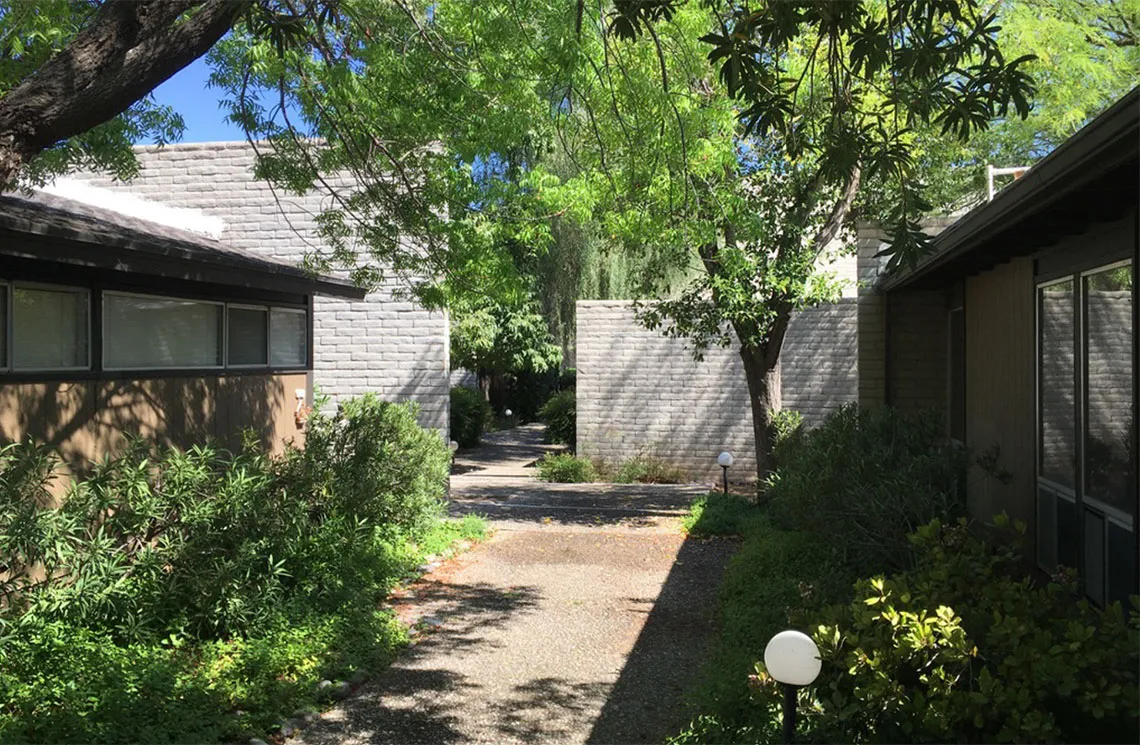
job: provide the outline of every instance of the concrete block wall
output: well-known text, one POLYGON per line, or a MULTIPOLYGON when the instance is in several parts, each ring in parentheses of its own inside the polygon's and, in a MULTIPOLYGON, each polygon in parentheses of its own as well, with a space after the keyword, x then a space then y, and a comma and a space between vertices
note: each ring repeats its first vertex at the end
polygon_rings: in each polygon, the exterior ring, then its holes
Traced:
MULTIPOLYGON (((655 455, 686 471, 691 477, 714 479, 721 475, 715 459, 723 449, 732 452, 736 460, 732 474, 743 480, 755 477, 755 461, 749 397, 738 345, 707 350, 702 361, 695 360, 687 340, 672 339, 638 324, 630 301, 578 301, 577 310, 577 446, 579 454, 618 463, 640 453, 655 455)), ((856 398, 856 305, 850 300, 797 313, 785 341, 780 370, 782 407, 801 411, 810 424, 818 423, 832 408, 856 398)))
MULTIPOLYGON (((420 424, 447 432, 449 405, 448 319, 445 313, 428 312, 413 302, 396 296, 401 284, 391 279, 361 302, 317 296, 314 311, 315 384, 335 401, 373 391, 387 400, 416 402, 420 407, 420 424)), ((75 178, 103 188, 122 190, 172 206, 199 209, 226 222, 220 241, 277 260, 296 263, 320 244, 315 219, 330 199, 319 192, 300 197, 272 190, 266 182, 253 179, 254 151, 245 141, 141 147, 136 150, 142 171, 131 183, 120 183, 99 174, 80 174, 75 178)), ((338 185, 351 188, 343 179, 338 185)))

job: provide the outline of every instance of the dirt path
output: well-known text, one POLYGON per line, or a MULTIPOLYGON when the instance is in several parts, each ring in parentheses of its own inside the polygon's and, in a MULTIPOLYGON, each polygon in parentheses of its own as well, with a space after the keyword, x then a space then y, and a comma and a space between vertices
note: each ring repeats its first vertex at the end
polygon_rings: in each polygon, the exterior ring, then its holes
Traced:
POLYGON ((490 446, 456 459, 460 474, 452 480, 453 511, 489 514, 495 533, 489 542, 426 576, 400 614, 427 629, 391 669, 302 734, 303 743, 449 743, 458 742, 659 743, 686 721, 679 694, 701 663, 710 634, 716 591, 732 542, 685 540, 676 521, 692 497, 705 491, 705 487, 548 485, 536 482, 525 467, 542 453, 538 430, 532 426, 493 436, 490 446))

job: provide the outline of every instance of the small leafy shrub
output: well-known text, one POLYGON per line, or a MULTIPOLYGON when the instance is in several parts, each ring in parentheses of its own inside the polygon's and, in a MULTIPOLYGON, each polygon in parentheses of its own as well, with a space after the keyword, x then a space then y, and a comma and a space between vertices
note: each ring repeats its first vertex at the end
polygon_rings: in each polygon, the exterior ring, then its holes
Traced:
POLYGON ((683 471, 664 460, 655 456, 643 454, 639 455, 623 463, 615 477, 615 482, 624 484, 639 483, 674 484, 685 482, 685 476, 683 471))
MULTIPOLYGON (((1136 722, 1140 714, 1140 609, 1134 596, 1129 617, 1118 603, 1100 611, 1083 599, 1075 582, 1067 578, 1038 585, 1025 576, 1017 542, 981 536, 962 521, 945 526, 936 520, 914 534, 918 564, 909 572, 859 581, 853 603, 830 610, 814 632, 825 670, 813 688, 804 724, 813 742, 1137 742, 1136 722)), ((761 675, 757 701, 762 709, 778 707, 779 694, 761 675)))
POLYGON ((562 483, 587 483, 596 481, 597 475, 593 464, 590 460, 578 457, 568 453, 547 453, 538 462, 539 478, 544 481, 562 483))
POLYGON ((450 393, 450 437, 462 447, 472 447, 477 446, 492 416, 491 408, 480 391, 464 387, 453 387, 450 393))
POLYGON ((682 528, 691 536, 742 536, 752 532, 753 523, 764 518, 762 512, 754 503, 738 495, 713 492, 694 500, 687 515, 682 518, 682 528))
POLYGON ((549 443, 569 445, 573 449, 576 445, 576 393, 572 390, 563 390, 552 396, 542 408, 540 415, 541 419, 546 423, 545 440, 549 443))
POLYGON ((821 426, 809 430, 794 428, 778 441, 774 456, 777 467, 764 487, 773 515, 779 524, 793 530, 813 532, 835 547, 842 560, 863 574, 908 567, 912 556, 907 534, 936 518, 957 517, 965 513, 964 492, 967 452, 945 438, 941 418, 934 412, 904 412, 888 407, 863 408, 850 403, 830 415, 821 426))

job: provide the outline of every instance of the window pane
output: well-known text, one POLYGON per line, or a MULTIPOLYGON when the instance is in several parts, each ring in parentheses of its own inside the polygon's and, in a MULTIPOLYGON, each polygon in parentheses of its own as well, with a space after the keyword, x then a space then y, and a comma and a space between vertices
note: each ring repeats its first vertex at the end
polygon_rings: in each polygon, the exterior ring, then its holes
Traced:
POLYGON ((1138 592, 1135 574, 1137 544, 1135 533, 1113 523, 1108 524, 1108 603, 1120 601, 1126 605, 1128 596, 1138 592))
POLYGON ((88 332, 88 311, 87 292, 80 290, 47 289, 16 287, 13 294, 13 360, 15 369, 39 369, 84 368, 88 366, 87 336, 88 332))
POLYGON ((267 311, 261 310, 229 307, 228 347, 228 364, 240 366, 245 365, 267 365, 267 311))
POLYGON ((307 362, 307 313, 302 310, 290 310, 274 308, 271 312, 271 364, 276 367, 304 367, 307 362))
POLYGON ((1048 490, 1039 487, 1037 505, 1037 549, 1038 565, 1048 571, 1053 571, 1057 566, 1057 531, 1056 506, 1057 498, 1048 490))
POLYGON ((1085 330, 1085 366, 1087 377, 1087 395, 1085 404, 1084 457, 1085 490, 1087 494, 1132 514, 1136 486, 1130 454, 1131 443, 1135 441, 1135 423, 1132 416, 1133 375, 1132 364, 1132 271, 1129 265, 1089 275, 1084 278, 1085 330))
POLYGON ((205 302, 107 294, 104 303, 104 348, 105 366, 112 369, 133 368, 169 368, 218 367, 221 363, 221 340, 222 306, 205 302))
POLYGON ((1040 475, 1065 486, 1075 488, 1075 472, 1076 460, 1074 408, 1075 383, 1073 281, 1067 281, 1038 289, 1039 343, 1040 475))
POLYGON ((1087 509, 1084 513, 1084 539, 1083 543, 1084 555, 1083 581, 1085 586, 1085 591, 1089 598, 1099 606, 1103 606, 1105 598, 1105 541, 1104 537, 1105 525, 1104 517, 1087 509))

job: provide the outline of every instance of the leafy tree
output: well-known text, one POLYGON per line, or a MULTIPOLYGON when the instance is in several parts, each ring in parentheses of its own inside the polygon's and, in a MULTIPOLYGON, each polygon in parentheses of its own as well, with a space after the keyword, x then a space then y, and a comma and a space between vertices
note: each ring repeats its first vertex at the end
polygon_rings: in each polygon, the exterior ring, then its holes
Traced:
POLYGON ((465 307, 453 309, 450 350, 452 366, 473 370, 484 384, 490 377, 508 374, 544 373, 558 367, 562 358, 562 348, 554 342, 546 322, 533 303, 525 302, 512 307, 498 302, 486 302, 477 304, 465 303, 465 307))

